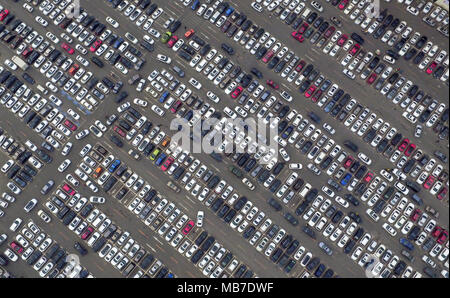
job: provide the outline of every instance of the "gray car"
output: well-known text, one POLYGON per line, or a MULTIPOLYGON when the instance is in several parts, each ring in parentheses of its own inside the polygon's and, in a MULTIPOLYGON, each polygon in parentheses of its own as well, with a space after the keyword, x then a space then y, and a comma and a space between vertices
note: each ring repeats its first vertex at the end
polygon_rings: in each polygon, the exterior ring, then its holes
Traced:
POLYGON ((53 187, 54 186, 54 182, 53 180, 49 180, 42 188, 41 190, 41 194, 45 195, 48 194, 53 187))

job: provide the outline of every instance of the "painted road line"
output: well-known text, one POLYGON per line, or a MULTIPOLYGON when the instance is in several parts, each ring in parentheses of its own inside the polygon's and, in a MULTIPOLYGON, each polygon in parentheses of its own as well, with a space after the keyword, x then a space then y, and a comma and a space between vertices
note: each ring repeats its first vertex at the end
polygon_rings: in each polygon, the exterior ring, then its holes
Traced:
POLYGON ((146 244, 152 251, 156 253, 156 250, 151 246, 147 243, 146 244))
POLYGON ((186 198, 190 201, 195 204, 195 200, 194 202, 189 196, 185 195, 186 198))
POLYGON ((172 256, 169 258, 176 264, 178 264, 180 262, 172 256))
POLYGON ((162 245, 164 245, 159 239, 154 236, 153 237, 154 239, 162 245))

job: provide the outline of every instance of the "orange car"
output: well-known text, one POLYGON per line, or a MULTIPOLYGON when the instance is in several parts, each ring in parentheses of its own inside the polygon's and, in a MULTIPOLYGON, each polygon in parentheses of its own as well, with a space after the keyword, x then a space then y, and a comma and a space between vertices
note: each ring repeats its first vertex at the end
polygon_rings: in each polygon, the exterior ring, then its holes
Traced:
POLYGON ((191 29, 187 31, 184 36, 187 38, 188 38, 194 34, 196 32, 192 29, 191 29))
POLYGON ((170 140, 170 137, 166 137, 161 144, 162 147, 166 147, 170 142, 171 138, 170 140))
POLYGON ((103 168, 102 167, 98 167, 93 174, 93 175, 94 178, 98 178, 101 173, 103 172, 103 168))

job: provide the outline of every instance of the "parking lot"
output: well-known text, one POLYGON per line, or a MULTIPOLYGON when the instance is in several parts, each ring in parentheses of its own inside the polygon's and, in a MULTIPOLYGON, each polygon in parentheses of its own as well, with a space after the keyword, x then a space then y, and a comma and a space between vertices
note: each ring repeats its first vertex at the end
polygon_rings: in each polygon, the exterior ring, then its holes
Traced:
POLYGON ((21 230, 32 220, 67 254, 77 254, 85 277, 448 277, 448 36, 440 28, 448 27, 448 16, 436 4, 417 1, 381 1, 382 16, 378 20, 362 15, 370 3, 363 1, 323 1, 319 4, 299 1, 81 1, 82 15, 68 19, 69 1, 20 1, 13 7, 10 2, 0 0, 1 51, 0 96, 2 106, 0 163, 2 192, 0 231, 9 237, 0 247, 10 273, 25 277, 71 277, 71 264, 59 261, 56 247, 53 255, 31 242, 36 237, 21 230), (215 124, 201 136, 212 139, 215 134, 223 134, 228 138, 216 145, 216 154, 190 153, 170 141, 177 131, 169 129, 172 119, 186 119, 185 130, 210 119, 215 124), (276 129, 279 152, 246 135, 247 129, 230 125, 234 118, 259 118, 276 129), (29 261, 23 254, 29 247, 50 256, 29 261), (24 221, 15 232, 9 228, 17 217, 24 221), (29 212, 23 209, 32 198, 38 199, 29 212), (88 252, 84 256, 73 246, 77 242, 88 252), (227 152, 232 147, 246 149, 245 153, 227 152), (431 14, 436 25, 432 26, 423 20, 431 14), (54 181, 48 192, 41 189, 49 180, 54 181), (198 223, 198 211, 203 211, 203 223, 198 223), (14 240, 23 251, 10 246, 14 240), (422 50, 424 58, 414 62, 422 50))

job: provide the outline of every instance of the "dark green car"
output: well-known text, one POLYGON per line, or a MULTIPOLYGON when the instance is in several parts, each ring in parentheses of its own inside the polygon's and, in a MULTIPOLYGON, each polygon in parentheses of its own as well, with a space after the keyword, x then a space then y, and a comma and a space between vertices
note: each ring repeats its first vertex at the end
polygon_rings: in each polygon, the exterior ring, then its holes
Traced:
POLYGON ((243 177, 243 175, 242 171, 238 168, 233 166, 229 166, 229 169, 236 177, 241 178, 243 177))

